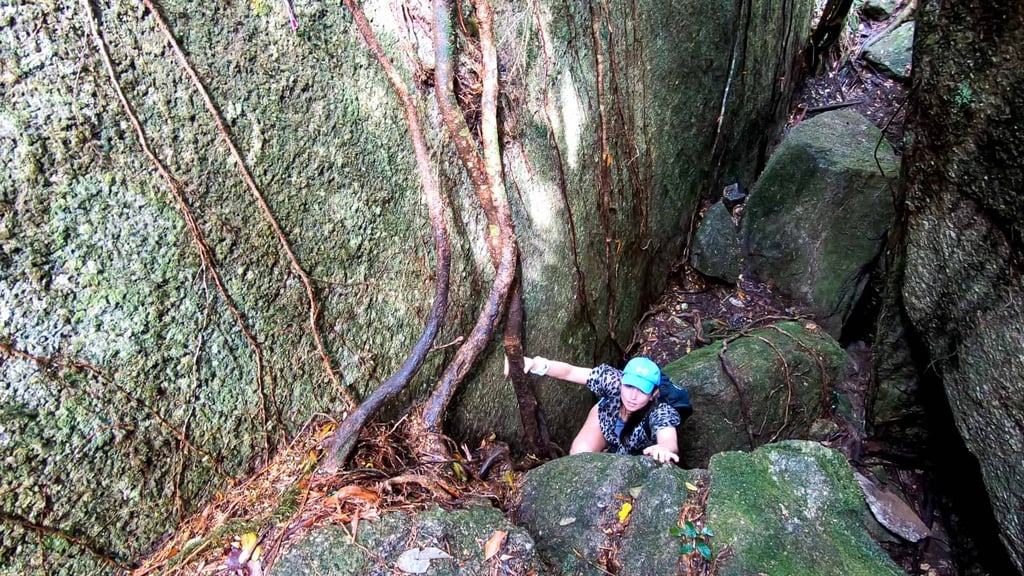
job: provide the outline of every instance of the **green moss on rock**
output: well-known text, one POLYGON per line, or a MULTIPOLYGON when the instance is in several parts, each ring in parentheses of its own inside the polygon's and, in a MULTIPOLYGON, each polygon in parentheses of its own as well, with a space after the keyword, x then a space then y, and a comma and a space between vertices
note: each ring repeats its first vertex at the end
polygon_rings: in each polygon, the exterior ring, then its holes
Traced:
POLYGON ((730 546, 733 552, 720 561, 718 573, 727 576, 762 573, 798 576, 903 576, 902 572, 866 532, 864 520, 869 513, 861 492, 843 455, 813 442, 788 441, 763 447, 751 453, 730 452, 714 456, 710 462, 711 487, 707 503, 707 522, 715 534, 715 549, 730 546))

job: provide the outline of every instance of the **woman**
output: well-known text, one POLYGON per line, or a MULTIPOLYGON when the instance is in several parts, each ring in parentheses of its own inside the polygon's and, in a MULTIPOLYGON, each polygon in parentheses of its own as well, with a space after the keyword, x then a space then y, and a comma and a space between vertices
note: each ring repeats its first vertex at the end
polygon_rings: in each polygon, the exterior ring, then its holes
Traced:
POLYGON ((571 447, 570 454, 606 451, 623 454, 646 454, 659 463, 678 462, 678 444, 676 430, 681 418, 674 408, 658 399, 658 388, 661 378, 660 368, 647 357, 637 357, 630 360, 622 371, 605 364, 592 369, 574 366, 567 363, 549 360, 538 356, 524 359, 524 370, 539 376, 546 375, 586 386, 601 399, 592 409, 571 447))

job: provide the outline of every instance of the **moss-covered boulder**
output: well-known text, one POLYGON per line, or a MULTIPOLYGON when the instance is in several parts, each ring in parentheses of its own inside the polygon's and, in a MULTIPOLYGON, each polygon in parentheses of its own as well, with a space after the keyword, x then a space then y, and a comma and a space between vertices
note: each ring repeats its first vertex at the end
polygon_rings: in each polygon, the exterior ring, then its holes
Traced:
POLYGON ((899 167, 891 147, 882 137, 880 130, 856 112, 840 110, 821 114, 794 127, 775 151, 751 192, 744 211, 741 236, 744 265, 748 277, 775 284, 781 293, 805 303, 829 333, 838 338, 849 314, 860 297, 883 245, 893 217, 893 187, 899 167))
POLYGON ((911 21, 903 24, 881 37, 864 50, 862 58, 893 80, 908 81, 910 77, 913 49, 915 23, 911 21))
POLYGON ((533 540, 524 530, 509 523, 499 510, 485 504, 446 512, 436 507, 417 513, 396 512, 388 514, 375 521, 361 520, 354 543, 350 531, 339 527, 324 528, 313 531, 281 557, 270 572, 271 576, 309 576, 330 574, 336 576, 383 576, 400 573, 402 568, 424 568, 423 573, 438 576, 484 576, 497 573, 520 574, 539 573, 542 567, 537 558, 533 540), (485 559, 485 544, 493 538, 503 541, 493 556, 485 559), (420 555, 419 567, 411 555, 420 555), (422 553, 433 549, 444 554, 422 553), (505 532, 504 537, 494 535, 498 532, 505 532))
POLYGON ((693 415, 679 428, 682 463, 689 467, 704 467, 714 453, 731 450, 751 450, 763 444, 789 438, 806 438, 815 419, 829 412, 837 399, 834 391, 845 375, 846 354, 836 341, 818 327, 794 322, 785 322, 700 348, 665 367, 663 372, 675 382, 689 390, 694 408, 693 415))
POLYGON ((730 553, 719 560, 717 575, 728 576, 756 574, 786 574, 792 576, 905 576, 903 572, 870 537, 867 527, 873 522, 861 491, 844 456, 815 442, 788 441, 762 447, 751 453, 730 452, 714 456, 709 464, 710 489, 707 501, 706 519, 714 534, 714 550, 730 547, 730 553))
POLYGON ((669 532, 677 523, 680 510, 691 494, 685 483, 698 484, 705 474, 701 471, 684 470, 672 465, 659 465, 649 458, 599 453, 590 453, 557 459, 531 471, 526 475, 515 520, 533 535, 542 559, 550 565, 552 574, 601 575, 610 567, 617 567, 617 574, 674 574, 679 560, 679 540, 669 532), (626 503, 630 507, 620 516, 626 503))
POLYGON ((691 249, 691 260, 693 267, 704 275, 724 280, 730 283, 736 283, 740 270, 740 251, 738 234, 730 213, 722 202, 716 202, 707 210, 698 226, 691 249))

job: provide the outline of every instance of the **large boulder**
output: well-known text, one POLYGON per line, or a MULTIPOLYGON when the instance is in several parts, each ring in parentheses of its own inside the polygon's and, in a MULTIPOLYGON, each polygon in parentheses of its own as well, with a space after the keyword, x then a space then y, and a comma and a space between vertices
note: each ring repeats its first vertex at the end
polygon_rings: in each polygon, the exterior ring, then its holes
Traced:
POLYGON ((711 488, 707 500, 707 524, 713 528, 715 546, 730 546, 731 553, 719 562, 717 574, 728 576, 755 574, 786 574, 792 576, 902 576, 906 575, 869 536, 875 527, 862 492, 844 456, 815 442, 788 441, 762 447, 752 453, 731 452, 715 455, 709 466, 711 488))
POLYGON ((436 576, 488 576, 497 570, 511 574, 538 573, 542 567, 536 554, 534 541, 526 531, 509 523, 500 511, 485 504, 449 511, 434 507, 417 513, 395 512, 385 515, 378 520, 362 520, 354 540, 351 532, 341 526, 316 529, 287 551, 277 562, 269 574, 273 576, 309 576, 329 574, 335 576, 384 576, 399 573, 424 573, 436 576), (492 540, 498 546, 489 557, 486 545, 492 540))
POLYGON ((982 6, 928 1, 918 10, 919 42, 915 49, 914 69, 919 85, 914 92, 916 114, 912 127, 913 142, 906 164, 905 230, 902 235, 902 305, 928 354, 927 364, 940 378, 958 429, 968 450, 976 457, 1000 531, 1000 536, 1019 572, 1024 573, 1024 334, 1024 286, 1021 256, 1024 252, 1024 123, 1024 68, 1016 65, 1024 56, 1024 13, 1001 5, 982 6))
POLYGON ((908 81, 910 77, 914 40, 915 22, 907 22, 888 32, 865 49, 863 53, 864 60, 881 71, 885 75, 895 80, 908 81))
POLYGON ((862 116, 848 109, 824 113, 799 124, 790 131, 776 150, 751 191, 745 209, 740 232, 746 277, 774 284, 780 293, 804 303, 831 335, 839 339, 844 324, 867 283, 893 218, 893 187, 899 169, 892 147, 882 137, 881 131, 862 116))
POLYGON ((876 526, 844 455, 813 442, 789 441, 761 447, 752 453, 728 452, 714 456, 708 470, 688 470, 656 464, 648 458, 607 454, 583 454, 555 460, 527 473, 516 518, 533 536, 542 559, 552 568, 550 574, 598 576, 610 572, 626 576, 679 573, 680 563, 688 563, 698 552, 686 547, 705 543, 713 555, 718 575, 787 574, 794 576, 898 576, 903 574, 868 534, 876 526), (698 537, 686 536, 685 520, 692 521, 698 537), (700 502, 706 493, 706 506, 700 502))
POLYGON ((731 214, 723 202, 716 202, 705 213, 697 229, 691 249, 691 262, 694 268, 705 275, 733 283, 737 281, 740 270, 740 251, 738 233, 731 214))
POLYGON ((701 471, 687 471, 671 465, 659 465, 649 458, 599 453, 588 453, 557 459, 530 471, 525 478, 516 514, 517 522, 532 534, 542 558, 554 568, 554 574, 600 575, 613 565, 618 567, 617 574, 674 574, 679 558, 679 542, 669 531, 677 522, 680 509, 691 495, 685 484, 696 485, 706 474, 701 471), (625 503, 630 507, 623 513, 625 503))
MULTIPOLYGON (((161 13, 208 93, 256 186, 249 188, 216 123, 152 14, 139 5, 60 1, 0 7, 0 337, 0 457, 0 510, 22 521, 0 525, 0 544, 13 571, 93 574, 110 570, 89 548, 128 563, 220 487, 246 472, 316 413, 342 413, 342 389, 361 399, 400 366, 422 329, 433 290, 432 238, 404 117, 388 82, 343 8, 338 4, 297 3, 299 30, 293 31, 274 2, 159 2, 161 13), (176 197, 139 142, 98 46, 108 47, 112 69, 154 155, 179 187, 176 197), (336 381, 330 377, 310 323, 312 317, 336 381), (35 524, 55 530, 42 538, 23 527, 35 524)), ((778 82, 806 34, 812 2, 800 1, 781 13, 769 2, 754 2, 752 9, 704 0, 690 3, 658 2, 637 11, 613 2, 609 14, 580 4, 541 1, 525 13, 520 2, 496 4, 503 63, 505 169, 519 234, 531 349, 582 364, 611 360, 666 279, 658 271, 679 254, 699 191, 710 188, 702 162, 713 155, 724 89, 730 96, 717 150, 742 150, 722 160, 738 170, 756 171, 756 141, 773 135, 793 78, 778 82), (741 48, 752 74, 729 72, 741 48)), ((440 125, 424 72, 434 68, 427 42, 402 38, 429 17, 404 18, 383 0, 362 3, 386 52, 414 91, 446 197, 453 240, 452 309, 437 344, 447 344, 469 331, 492 274, 486 244, 486 220, 440 125)), ((520 434, 512 391, 500 376, 501 349, 493 346, 456 402, 450 429, 465 440, 495 432, 517 446, 520 434)), ((586 412, 588 392, 547 389, 540 393, 555 440, 568 443, 586 412)), ((454 346, 431 354, 403 401, 419 397, 435 380, 454 346)))
POLYGON ((679 428, 681 459, 685 466, 704 467, 714 453, 731 450, 751 450, 763 444, 790 438, 807 438, 814 421, 832 410, 837 385, 844 380, 847 355, 835 340, 817 326, 791 322, 782 323, 699 348, 662 369, 673 381, 689 390, 694 408, 693 415, 679 428))

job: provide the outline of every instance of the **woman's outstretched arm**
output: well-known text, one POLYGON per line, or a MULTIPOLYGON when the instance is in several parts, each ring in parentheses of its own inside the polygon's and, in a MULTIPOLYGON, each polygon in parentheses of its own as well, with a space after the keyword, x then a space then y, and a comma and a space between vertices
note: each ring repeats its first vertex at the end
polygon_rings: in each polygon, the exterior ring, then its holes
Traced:
MULTIPOLYGON (((580 384, 585 384, 590 376, 592 368, 579 367, 563 362, 548 359, 538 356, 533 357, 524 357, 524 371, 542 376, 544 375, 563 380, 580 384)), ((506 358, 505 365, 505 374, 508 375, 508 363, 506 358)))

